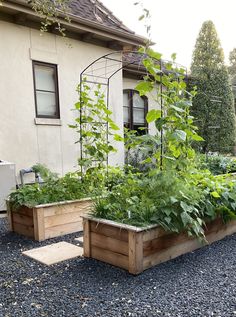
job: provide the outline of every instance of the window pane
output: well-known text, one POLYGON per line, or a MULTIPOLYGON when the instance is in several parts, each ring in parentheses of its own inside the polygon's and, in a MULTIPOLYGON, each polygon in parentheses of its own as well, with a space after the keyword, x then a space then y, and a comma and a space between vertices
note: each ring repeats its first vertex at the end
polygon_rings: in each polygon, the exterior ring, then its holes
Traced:
POLYGON ((129 107, 129 102, 128 93, 123 93, 123 106, 125 107, 129 107))
POLYGON ((138 93, 134 92, 133 97, 133 107, 144 108, 144 101, 140 96, 138 93))
POLYGON ((128 93, 123 93, 123 120, 125 123, 129 123, 129 102, 128 93))
POLYGON ((35 65, 35 80, 36 90, 42 90, 51 91, 55 91, 54 71, 54 68, 45 66, 35 65))
POLYGON ((145 116, 144 109, 141 109, 133 108, 133 120, 134 124, 140 124, 138 123, 144 124, 145 122, 145 116))
POLYGON ((37 109, 38 115, 51 116, 55 116, 56 114, 56 100, 55 93, 37 91, 36 93, 37 103, 37 109))
POLYGON ((123 109, 123 121, 126 123, 130 122, 129 121, 129 108, 125 107, 123 109))

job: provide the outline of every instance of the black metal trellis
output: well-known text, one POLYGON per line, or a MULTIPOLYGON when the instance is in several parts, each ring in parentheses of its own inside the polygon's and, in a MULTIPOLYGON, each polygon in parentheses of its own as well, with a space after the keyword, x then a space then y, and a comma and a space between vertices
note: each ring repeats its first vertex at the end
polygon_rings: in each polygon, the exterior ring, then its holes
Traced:
MULTIPOLYGON (((83 82, 90 86, 89 87, 91 98, 93 97, 94 88, 99 85, 101 87, 102 91, 106 97, 106 105, 107 109, 112 108, 110 104, 110 94, 113 83, 112 81, 116 74, 123 71, 129 71, 140 74, 141 77, 147 75, 147 71, 143 65, 143 60, 147 58, 147 54, 137 51, 119 51, 115 52, 111 52, 96 59, 83 70, 80 75, 80 103, 82 103, 81 94, 83 91, 83 82)), ((152 58, 159 65, 160 87, 162 93, 163 87, 163 81, 162 83, 163 74, 170 73, 176 74, 176 76, 180 73, 176 73, 175 69, 180 69, 184 70, 184 74, 180 74, 183 75, 187 78, 187 71, 185 67, 172 61, 168 61, 160 59, 152 58), (169 64, 173 65, 170 70, 165 66, 169 64)), ((82 117, 83 113, 86 112, 86 105, 80 107, 80 159, 85 159, 84 146, 84 140, 82 136, 83 125, 98 124, 98 122, 83 122, 82 117)), ((160 164, 162 165, 162 159, 164 152, 163 135, 163 131, 161 131, 161 160, 160 164)), ((164 115, 163 110, 163 99, 161 93, 160 104, 161 114, 164 115)), ((100 122, 101 127, 105 123, 107 131, 107 143, 108 141, 108 123, 100 122)), ((108 155, 105 162, 108 166, 108 155)))

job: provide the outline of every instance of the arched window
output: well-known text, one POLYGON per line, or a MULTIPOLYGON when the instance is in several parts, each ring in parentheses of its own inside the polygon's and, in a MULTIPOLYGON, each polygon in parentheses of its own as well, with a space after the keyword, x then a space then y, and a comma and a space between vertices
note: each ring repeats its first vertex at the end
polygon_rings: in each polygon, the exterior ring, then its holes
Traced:
POLYGON ((146 116, 148 109, 148 101, 147 97, 143 96, 141 97, 137 91, 130 89, 128 89, 123 91, 123 114, 124 127, 125 127, 131 130, 135 130, 139 132, 139 134, 141 134, 146 133, 144 129, 143 132, 138 128, 143 128, 147 127, 146 116))

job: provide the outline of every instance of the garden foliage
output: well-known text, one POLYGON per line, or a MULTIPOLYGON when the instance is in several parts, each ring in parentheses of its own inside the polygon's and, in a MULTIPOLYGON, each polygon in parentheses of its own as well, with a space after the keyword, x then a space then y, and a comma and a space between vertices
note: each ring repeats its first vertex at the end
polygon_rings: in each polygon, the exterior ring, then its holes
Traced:
MULTIPOLYGON (((191 101, 196 92, 187 92, 183 69, 176 68, 175 62, 164 65, 168 71, 162 74, 159 61, 161 55, 149 49, 144 52, 148 56, 142 61, 148 73, 136 88, 140 94, 144 95, 151 92, 155 99, 158 108, 149 111, 147 115, 147 123, 154 122, 157 129, 156 136, 138 136, 132 131, 126 132, 125 138, 127 150, 133 154, 138 149, 142 149, 143 159, 136 164, 134 169, 127 172, 122 183, 116 185, 104 195, 97 198, 93 215, 99 217, 143 227, 150 224, 160 224, 166 231, 177 232, 185 231, 191 236, 195 236, 204 240, 204 227, 206 222, 221 216, 226 220, 236 217, 236 197, 234 180, 214 176, 204 167, 200 169, 196 159, 195 151, 192 147, 192 143, 204 140, 197 134, 197 128, 194 124, 194 119, 190 114, 191 101), (158 106, 162 97, 162 109, 158 106), (162 88, 157 84, 162 83, 162 88)), ((133 163, 132 154, 130 163, 133 163)))
POLYGON ((123 168, 112 168, 106 165, 108 155, 115 150, 112 140, 123 141, 122 137, 117 133, 118 128, 112 120, 112 113, 107 108, 99 86, 94 92, 94 99, 89 94, 89 88, 85 82, 76 108, 80 114, 72 128, 79 132, 79 141, 83 146, 83 156, 78 160, 82 170, 59 178, 50 173, 46 173, 45 184, 41 185, 24 186, 19 190, 11 194, 10 200, 14 208, 24 205, 28 206, 65 200, 77 199, 88 196, 95 198, 95 205, 92 212, 93 216, 109 219, 142 227, 151 224, 158 224, 168 231, 175 232, 184 232, 203 240, 205 223, 219 217, 228 220, 236 217, 236 187, 234 179, 227 178, 223 176, 215 176, 204 166, 199 167, 199 162, 192 147, 192 143, 204 140, 199 136, 190 110, 196 91, 188 92, 185 81, 184 70, 176 67, 174 61, 165 65, 165 73, 160 66, 160 54, 146 48, 143 62, 148 74, 138 84, 136 88, 142 96, 152 91, 157 107, 149 111, 146 118, 149 123, 154 122, 157 131, 155 135, 139 135, 132 131, 126 131, 124 138, 127 151, 134 153, 138 147, 144 156, 134 168, 129 165, 123 168), (105 122, 106 130, 92 122, 105 122))

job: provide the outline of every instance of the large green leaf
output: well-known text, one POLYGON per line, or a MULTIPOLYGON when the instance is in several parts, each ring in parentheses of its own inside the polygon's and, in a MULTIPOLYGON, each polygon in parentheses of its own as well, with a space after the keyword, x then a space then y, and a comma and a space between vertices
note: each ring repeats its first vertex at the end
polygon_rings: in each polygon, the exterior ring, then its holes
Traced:
POLYGON ((160 118, 161 116, 161 110, 151 109, 153 110, 150 110, 147 114, 146 119, 148 123, 150 123, 160 118))
POLYGON ((148 81, 143 81, 139 83, 138 83, 136 87, 134 88, 137 90, 138 90, 141 96, 144 95, 148 94, 147 93, 152 91, 153 89, 153 83, 148 81))
POLYGON ((177 130, 179 129, 175 130, 173 134, 172 133, 172 137, 176 139, 176 140, 185 141, 186 141, 186 137, 187 135, 185 131, 181 130, 177 130))

